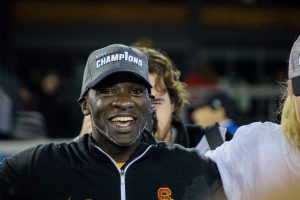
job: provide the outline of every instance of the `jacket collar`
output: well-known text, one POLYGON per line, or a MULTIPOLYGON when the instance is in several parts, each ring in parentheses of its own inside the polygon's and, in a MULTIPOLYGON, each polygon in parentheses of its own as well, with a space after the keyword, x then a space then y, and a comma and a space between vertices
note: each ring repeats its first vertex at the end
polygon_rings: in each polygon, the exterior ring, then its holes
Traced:
MULTIPOLYGON (((145 149, 147 149, 150 145, 155 146, 157 146, 157 143, 153 136, 149 131, 145 130, 142 133, 142 142, 140 146, 131 156, 130 160, 133 159, 143 153, 145 149)), ((99 146, 97 149, 97 144, 95 140, 93 139, 92 134, 88 134, 84 136, 83 140, 87 140, 88 142, 88 147, 93 157, 94 157, 98 160, 108 160, 110 159, 99 150, 99 146)))

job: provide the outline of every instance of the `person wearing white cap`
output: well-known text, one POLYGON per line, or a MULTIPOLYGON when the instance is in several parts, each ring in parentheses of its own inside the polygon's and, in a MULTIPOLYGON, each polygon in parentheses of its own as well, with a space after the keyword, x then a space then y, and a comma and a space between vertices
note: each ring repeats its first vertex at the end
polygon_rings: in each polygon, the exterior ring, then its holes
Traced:
POLYGON ((148 116, 153 114, 151 92, 151 85, 148 77, 148 61, 146 55, 138 49, 119 44, 114 44, 92 52, 89 57, 83 75, 82 89, 78 102, 84 115, 91 117, 92 133, 70 142, 57 144, 52 143, 38 146, 24 151, 3 161, 0 165, 0 199, 60 199, 64 200, 83 199, 106 200, 168 199, 185 200, 212 199, 217 194, 222 194, 222 185, 216 164, 209 159, 199 155, 196 149, 186 149, 179 145, 169 147, 163 142, 157 142, 147 128, 148 116))
POLYGON ((235 135, 231 141, 225 143, 213 151, 208 151, 206 155, 217 163, 221 176, 223 182, 226 195, 229 200, 242 200, 263 199, 271 193, 282 189, 285 187, 292 187, 300 183, 300 37, 298 37, 293 46, 290 53, 287 86, 281 113, 281 125, 269 122, 256 122, 249 125, 242 126, 236 131, 235 135))

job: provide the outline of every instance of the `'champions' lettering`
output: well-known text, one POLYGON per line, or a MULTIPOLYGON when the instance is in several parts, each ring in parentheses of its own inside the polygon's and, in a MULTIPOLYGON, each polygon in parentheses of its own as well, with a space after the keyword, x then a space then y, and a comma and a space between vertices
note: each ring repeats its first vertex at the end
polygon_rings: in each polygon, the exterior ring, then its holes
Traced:
POLYGON ((129 52, 125 51, 124 53, 113 54, 101 57, 96 59, 96 68, 98 68, 106 64, 113 62, 124 60, 138 65, 141 66, 143 65, 142 60, 137 57, 134 56, 127 53, 129 52))

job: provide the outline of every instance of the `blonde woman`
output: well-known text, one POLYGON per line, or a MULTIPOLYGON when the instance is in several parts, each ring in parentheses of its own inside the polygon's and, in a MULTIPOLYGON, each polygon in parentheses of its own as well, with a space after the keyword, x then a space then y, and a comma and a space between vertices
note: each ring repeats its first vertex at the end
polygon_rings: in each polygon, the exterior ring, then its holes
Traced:
POLYGON ((280 125, 269 122, 262 123, 256 122, 249 125, 240 127, 231 141, 225 143, 214 151, 207 152, 206 155, 217 163, 223 182, 226 195, 229 200, 245 200, 260 199, 264 196, 269 194, 277 190, 281 190, 288 185, 290 186, 300 183, 300 114, 300 37, 298 37, 291 50, 289 62, 289 78, 287 82, 287 87, 282 108, 281 121, 280 125))

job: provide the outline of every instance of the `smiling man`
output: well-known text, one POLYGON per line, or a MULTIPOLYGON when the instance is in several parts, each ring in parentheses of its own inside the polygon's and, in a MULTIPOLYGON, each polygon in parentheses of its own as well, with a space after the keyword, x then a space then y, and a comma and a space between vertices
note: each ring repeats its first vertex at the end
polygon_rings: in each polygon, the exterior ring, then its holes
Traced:
MULTIPOLYGON (((195 147, 203 154, 210 149, 214 149, 220 145, 226 140, 230 140, 233 136, 226 129, 221 127, 217 124, 215 124, 205 128, 201 126, 185 123, 181 116, 184 108, 189 103, 189 95, 185 83, 180 80, 181 72, 176 67, 172 60, 164 53, 156 49, 145 47, 142 45, 137 43, 133 46, 142 52, 147 56, 149 69, 149 80, 152 86, 151 93, 155 98, 152 103, 155 109, 155 112, 147 127, 154 135, 158 141, 163 141, 170 145, 179 144, 188 148, 195 147)), ((83 136, 83 135, 92 133, 92 128, 90 116, 89 115, 84 117, 81 131, 79 136, 83 136)))
POLYGON ((122 200, 149 199, 180 199, 211 199, 216 197, 217 192, 222 191, 222 185, 218 171, 215 164, 209 160, 202 157, 193 149, 188 150, 180 146, 175 145, 170 147, 163 142, 157 143, 147 129, 147 120, 153 111, 151 105, 151 87, 148 77, 148 62, 145 54, 134 48, 118 44, 114 44, 90 53, 84 72, 82 90, 78 101, 84 115, 91 117, 92 134, 87 134, 75 141, 68 143, 39 145, 7 159, 0 165, 0 199, 98 199, 122 200))

